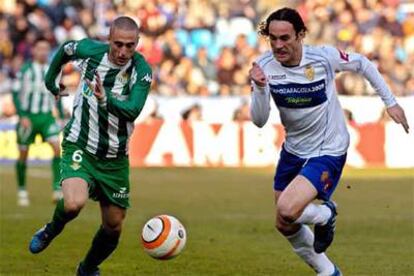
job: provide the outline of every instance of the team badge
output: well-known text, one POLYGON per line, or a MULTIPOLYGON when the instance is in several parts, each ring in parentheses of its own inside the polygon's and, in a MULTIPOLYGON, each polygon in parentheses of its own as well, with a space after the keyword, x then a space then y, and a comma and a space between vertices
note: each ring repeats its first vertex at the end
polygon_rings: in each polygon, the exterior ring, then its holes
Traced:
POLYGON ((326 191, 331 188, 333 184, 328 171, 323 171, 322 176, 321 174, 320 181, 322 182, 324 186, 324 191, 326 191))
POLYGON ((117 81, 118 81, 123 85, 127 83, 129 79, 129 74, 126 72, 123 73, 117 77, 117 81))
POLYGON ((75 54, 77 46, 77 43, 75 42, 70 42, 66 44, 63 48, 65 53, 69 56, 71 56, 75 54))
POLYGON ((349 62, 349 54, 344 51, 340 49, 336 49, 339 51, 340 57, 341 59, 347 62, 349 62))
POLYGON ((305 72, 304 72, 307 79, 311 81, 314 79, 315 73, 314 69, 311 65, 307 65, 305 68, 305 72))
POLYGON ((74 161, 70 167, 74 170, 76 171, 81 168, 81 165, 79 163, 75 162, 74 161))

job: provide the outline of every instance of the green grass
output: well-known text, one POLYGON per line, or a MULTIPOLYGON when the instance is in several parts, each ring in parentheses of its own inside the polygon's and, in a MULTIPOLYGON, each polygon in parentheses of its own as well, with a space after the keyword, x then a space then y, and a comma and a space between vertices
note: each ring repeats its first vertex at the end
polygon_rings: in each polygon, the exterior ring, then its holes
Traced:
MULTIPOLYGON (((113 255, 100 267, 104 275, 313 275, 312 271, 292 252, 288 242, 273 229, 274 213, 272 183, 273 169, 134 169, 131 174, 132 196, 132 207, 128 212, 120 245, 113 255), (148 218, 161 213, 176 215, 184 224, 188 233, 187 245, 181 256, 169 261, 153 260, 143 252, 140 242, 140 229, 148 218)), ((344 177, 334 196, 339 205, 339 213, 336 238, 328 253, 329 257, 337 263, 345 275, 414 275, 414 170, 362 170, 346 170, 344 177)), ((32 203, 29 208, 16 207, 16 191, 13 168, 2 166, 0 172, 0 275, 73 275, 77 264, 84 255, 99 224, 99 212, 97 204, 90 201, 78 218, 70 223, 45 252, 33 256, 27 251, 28 243, 33 233, 51 218, 53 207, 50 198, 49 171, 45 168, 29 168, 29 191, 32 203)))

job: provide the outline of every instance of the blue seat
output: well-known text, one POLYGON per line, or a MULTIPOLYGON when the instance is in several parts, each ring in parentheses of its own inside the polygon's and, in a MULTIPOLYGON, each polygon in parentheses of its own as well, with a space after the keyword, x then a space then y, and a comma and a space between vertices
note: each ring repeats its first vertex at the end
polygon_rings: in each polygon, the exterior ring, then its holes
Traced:
POLYGON ((189 43, 189 34, 186 30, 182 29, 177 29, 175 32, 175 36, 177 40, 180 44, 180 45, 185 46, 189 43))
POLYGON ((196 48, 203 47, 208 47, 212 45, 213 41, 213 34, 207 29, 198 29, 191 31, 191 35, 190 33, 191 38, 191 42, 196 48))

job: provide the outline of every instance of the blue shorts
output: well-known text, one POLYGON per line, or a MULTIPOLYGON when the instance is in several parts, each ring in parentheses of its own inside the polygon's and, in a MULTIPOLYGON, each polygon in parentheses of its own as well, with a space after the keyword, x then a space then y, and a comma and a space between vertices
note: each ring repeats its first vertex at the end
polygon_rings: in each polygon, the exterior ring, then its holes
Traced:
POLYGON ((282 147, 279 160, 274 177, 274 190, 279 191, 283 191, 297 175, 301 175, 307 178, 311 182, 318 192, 317 198, 325 201, 329 200, 339 181, 346 159, 346 154, 339 156, 333 156, 327 155, 305 159, 297 156, 288 152, 282 147))

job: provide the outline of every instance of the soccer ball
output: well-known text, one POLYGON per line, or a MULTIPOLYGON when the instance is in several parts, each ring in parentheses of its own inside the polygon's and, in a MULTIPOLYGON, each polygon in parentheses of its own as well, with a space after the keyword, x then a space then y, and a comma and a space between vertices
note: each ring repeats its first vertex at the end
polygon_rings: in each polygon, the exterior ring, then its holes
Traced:
POLYGON ((187 237, 185 228, 180 222, 179 220, 172 216, 168 215, 161 215, 154 217, 147 221, 142 230, 142 242, 144 249, 144 251, 154 258, 163 260, 170 259, 179 255, 185 246, 187 237))

